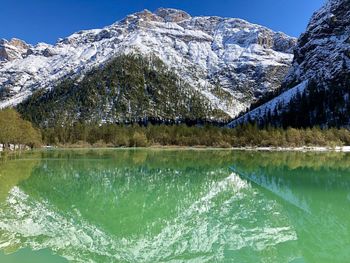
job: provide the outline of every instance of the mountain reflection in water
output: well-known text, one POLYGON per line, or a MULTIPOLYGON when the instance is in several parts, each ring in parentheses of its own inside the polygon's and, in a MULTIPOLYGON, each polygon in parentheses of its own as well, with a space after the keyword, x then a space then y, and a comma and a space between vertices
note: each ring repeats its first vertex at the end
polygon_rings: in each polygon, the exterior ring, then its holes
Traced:
POLYGON ((0 249, 7 254, 16 252, 23 248, 34 250, 49 249, 55 254, 74 262, 343 262, 350 257, 348 252, 350 216, 349 211, 350 156, 346 154, 286 153, 250 153, 244 152, 195 150, 191 151, 177 150, 69 150, 63 151, 37 152, 0 162, 0 249))

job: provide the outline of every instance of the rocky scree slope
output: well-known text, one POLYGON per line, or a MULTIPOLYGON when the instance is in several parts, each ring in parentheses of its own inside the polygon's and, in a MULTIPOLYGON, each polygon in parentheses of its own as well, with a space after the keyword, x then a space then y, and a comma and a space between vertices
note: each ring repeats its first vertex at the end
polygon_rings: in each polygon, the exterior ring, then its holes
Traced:
POLYGON ((272 100, 240 117, 230 124, 231 127, 249 121, 255 121, 261 124, 271 124, 287 126, 301 126, 301 127, 318 125, 325 126, 349 126, 350 106, 349 98, 350 92, 350 0, 329 0, 322 8, 313 15, 305 33, 301 35, 294 53, 295 54, 291 69, 281 87, 281 94, 272 100))
POLYGON ((245 109, 263 94, 279 87, 281 82, 288 71, 293 57, 293 49, 297 40, 279 32, 275 32, 265 27, 249 23, 241 19, 214 17, 192 17, 185 12, 179 10, 162 8, 153 13, 146 10, 128 16, 124 19, 102 29, 81 31, 63 39, 59 39, 55 45, 40 43, 34 46, 24 44, 17 47, 4 40, 0 47, 1 52, 0 73, 0 108, 16 105, 21 102, 39 89, 53 89, 57 83, 68 78, 81 78, 94 68, 103 65, 117 55, 128 54, 140 54, 145 57, 156 56, 165 63, 167 67, 180 76, 193 90, 197 90, 210 101, 211 107, 220 110, 233 117, 245 109))

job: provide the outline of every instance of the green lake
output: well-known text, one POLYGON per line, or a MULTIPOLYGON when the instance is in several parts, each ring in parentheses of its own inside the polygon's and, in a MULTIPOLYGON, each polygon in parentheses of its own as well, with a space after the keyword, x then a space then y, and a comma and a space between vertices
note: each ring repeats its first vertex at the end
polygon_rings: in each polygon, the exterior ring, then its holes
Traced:
POLYGON ((350 262, 350 154, 342 153, 260 152, 244 152, 224 150, 212 150, 100 149, 96 150, 60 150, 31 152, 19 155, 1 156, 0 161, 0 263, 101 262, 250 262, 289 262, 293 263, 310 262, 350 262))

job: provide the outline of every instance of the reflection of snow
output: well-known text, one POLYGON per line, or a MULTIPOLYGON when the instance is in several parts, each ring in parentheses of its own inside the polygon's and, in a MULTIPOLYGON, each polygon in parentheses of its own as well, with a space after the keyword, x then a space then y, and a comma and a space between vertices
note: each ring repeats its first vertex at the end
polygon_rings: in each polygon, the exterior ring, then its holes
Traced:
POLYGON ((0 211, 0 228, 4 233, 1 237, 0 248, 3 249, 10 246, 26 247, 30 247, 35 250, 46 248, 50 248, 54 251, 61 253, 68 259, 86 262, 82 257, 84 252, 87 256, 90 253, 103 256, 110 258, 121 259, 121 257, 116 256, 108 251, 112 249, 118 250, 118 245, 107 235, 96 227, 88 224, 79 217, 80 223, 76 222, 73 217, 67 218, 58 213, 47 203, 39 203, 34 201, 17 187, 14 187, 10 193, 8 200, 10 206, 0 211), (2 242, 8 240, 7 244, 2 242))
POLYGON ((254 251, 260 251, 270 246, 289 241, 296 240, 295 232, 290 228, 285 218, 281 215, 279 220, 272 223, 267 220, 260 220, 251 225, 242 224, 242 220, 250 221, 264 213, 268 215, 278 212, 278 207, 274 201, 262 199, 254 189, 249 184, 234 173, 219 182, 212 182, 200 198, 189 207, 184 209, 155 236, 146 233, 127 239, 114 236, 84 220, 80 213, 73 211, 69 214, 62 214, 48 202, 39 202, 29 196, 17 187, 13 188, 9 195, 6 207, 0 207, 0 229, 2 233, 0 237, 0 249, 12 247, 28 247, 35 249, 49 248, 68 259, 80 262, 105 262, 114 261, 139 262, 156 262, 160 261, 183 262, 182 255, 192 255, 185 262, 210 262, 224 259, 226 250, 231 251, 238 251, 243 248, 248 248, 254 251))
POLYGON ((207 212, 210 207, 206 204, 209 204, 211 200, 223 191, 228 189, 229 187, 231 191, 237 195, 240 191, 242 189, 249 187, 248 183, 242 179, 234 173, 231 174, 231 175, 222 181, 215 184, 206 195, 192 205, 192 206, 187 210, 191 212, 196 211, 200 213, 205 212, 207 212))

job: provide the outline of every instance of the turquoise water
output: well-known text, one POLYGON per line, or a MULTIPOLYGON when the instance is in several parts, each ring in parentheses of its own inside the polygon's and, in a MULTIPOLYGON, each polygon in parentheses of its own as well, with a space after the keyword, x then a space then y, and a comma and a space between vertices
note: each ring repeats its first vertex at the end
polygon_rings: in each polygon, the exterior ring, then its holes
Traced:
POLYGON ((261 153, 212 150, 141 150, 66 150, 28 153, 17 156, 3 157, 0 162, 0 262, 42 263, 53 262, 294 262, 350 262, 350 155, 343 153, 261 153))

